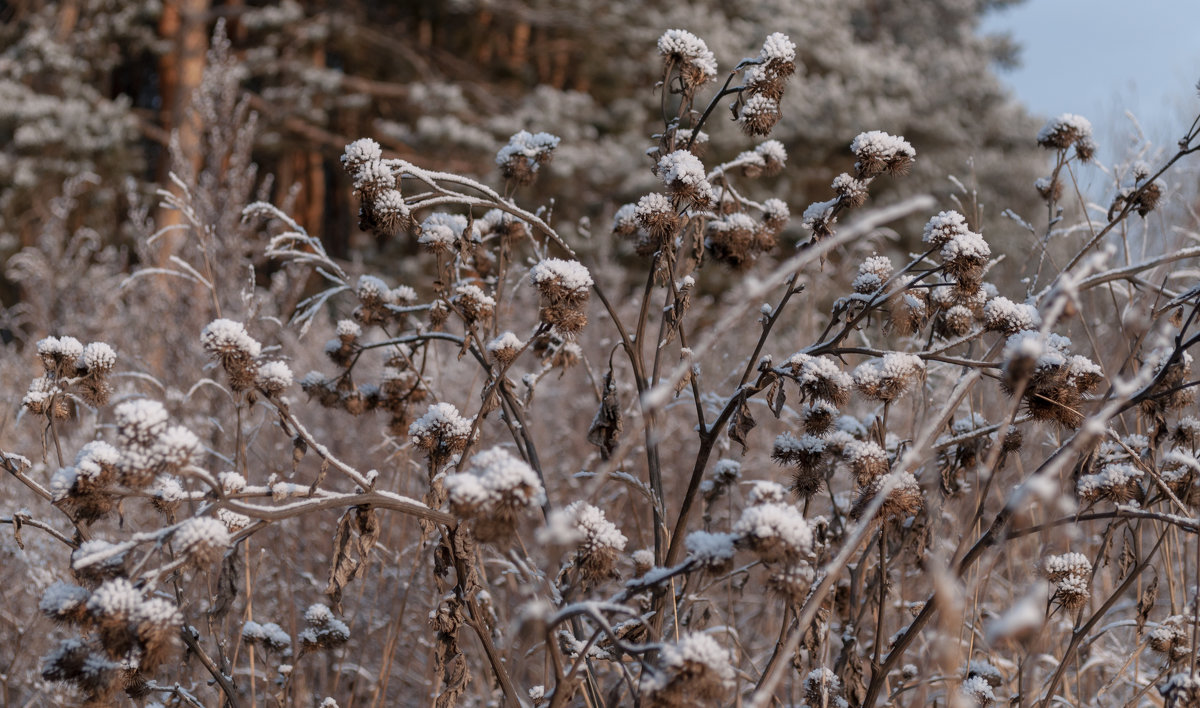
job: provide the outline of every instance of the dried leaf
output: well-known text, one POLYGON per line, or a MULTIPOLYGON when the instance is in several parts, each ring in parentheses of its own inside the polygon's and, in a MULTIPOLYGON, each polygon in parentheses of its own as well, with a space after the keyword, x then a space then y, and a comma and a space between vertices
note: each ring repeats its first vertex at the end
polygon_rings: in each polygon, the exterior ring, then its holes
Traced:
POLYGON ((607 460, 615 449, 623 427, 620 404, 611 368, 604 376, 604 391, 600 406, 589 428, 587 439, 589 443, 599 447, 602 459, 607 460))
POLYGON ((215 600, 209 612, 210 617, 214 620, 219 621, 231 610, 238 593, 239 576, 241 565, 239 561, 239 554, 235 552, 230 552, 225 554, 217 581, 217 587, 215 600))
POLYGON ((757 425, 751 413, 748 403, 743 399, 730 420, 728 436, 731 440, 741 445, 743 456, 747 449, 745 438, 748 433, 757 425))
POLYGON ((783 385, 783 381, 780 377, 775 377, 768 391, 766 398, 768 404, 774 416, 778 419, 786 402, 786 393, 783 385))
POLYGON ((344 588, 353 580, 360 578, 364 575, 368 566, 369 554, 379 536, 380 526, 374 510, 368 506, 355 506, 347 510, 339 519, 337 529, 334 536, 334 552, 331 564, 328 584, 324 592, 329 595, 336 612, 341 613, 341 600, 344 588))
POLYGON ((303 438, 298 435, 293 438, 293 451, 292 455, 293 467, 293 476, 296 472, 299 464, 304 457, 308 449, 308 444, 303 438))
POLYGON ((1140 638, 1146 621, 1156 602, 1158 593, 1158 577, 1156 574, 1149 584, 1145 587, 1140 595, 1137 605, 1137 613, 1136 618, 1137 634, 1140 638))

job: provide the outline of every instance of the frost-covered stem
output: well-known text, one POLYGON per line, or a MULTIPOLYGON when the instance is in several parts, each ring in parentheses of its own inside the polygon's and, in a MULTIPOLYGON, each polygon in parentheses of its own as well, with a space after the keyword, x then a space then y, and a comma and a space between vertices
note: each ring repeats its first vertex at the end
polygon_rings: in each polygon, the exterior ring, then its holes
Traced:
MULTIPOLYGON (((884 612, 887 592, 886 569, 887 556, 886 551, 886 523, 881 525, 878 540, 879 559, 878 564, 878 588, 876 632, 874 640, 872 664, 873 670, 877 670, 879 666, 884 633, 884 612)), ((885 420, 887 408, 885 404, 885 420)))
POLYGON ((328 448, 316 440, 290 410, 289 406, 276 395, 267 395, 266 397, 281 415, 296 432, 321 459, 340 471, 365 490, 373 489, 373 481, 369 480, 354 468, 341 460, 331 453, 328 448))
POLYGON ((758 59, 747 59, 742 61, 731 70, 722 88, 712 99, 698 120, 692 127, 692 134, 686 147, 690 150, 703 125, 724 96, 739 92, 741 87, 731 89, 730 85, 738 72, 748 65, 761 64, 758 59))
POLYGON ((190 651, 197 656, 201 663, 219 685, 225 694, 225 705, 229 708, 239 708, 240 704, 237 698, 238 692, 230 677, 222 673, 205 651, 198 639, 193 633, 191 627, 185 624, 180 631, 180 635, 184 643, 190 651))
MULTIPOLYGON (((838 576, 845 567, 863 539, 873 526, 873 519, 878 513, 897 480, 886 481, 864 511, 860 521, 846 536, 838 553, 824 568, 822 577, 810 592, 798 614, 796 623, 783 644, 780 654, 787 657, 793 654, 808 627, 813 621, 826 596, 833 587, 838 576)), ((782 679, 786 667, 790 667, 790 662, 779 661, 763 674, 746 704, 747 708, 763 708, 771 702, 774 691, 782 679)), ((869 706, 870 702, 864 702, 862 706, 869 706)))
MULTIPOLYGON (((1164 529, 1155 545, 1136 567, 1132 569, 1127 577, 1085 624, 1075 630, 1055 672, 1045 686, 1042 700, 1040 704, 1042 708, 1048 708, 1052 700, 1056 688, 1066 670, 1069 660, 1082 641, 1096 624, 1107 615, 1108 611, 1123 595, 1149 565, 1166 538, 1169 530, 1164 529)), ((1192 661, 1194 666, 1195 653, 1193 652, 1192 661)))
POLYGON ((1121 211, 1087 242, 1056 275, 1055 279, 1038 294, 1036 299, 1040 301, 1061 280, 1063 276, 1082 260, 1085 255, 1118 224, 1125 220, 1134 209, 1136 205, 1138 197, 1148 188, 1175 163, 1184 157, 1200 149, 1200 146, 1182 148, 1173 156, 1157 172, 1144 180, 1143 184, 1127 197, 1121 211))
POLYGON ((77 548, 79 544, 45 523, 21 513, 17 513, 12 516, 0 517, 0 524, 10 524, 14 526, 14 534, 18 534, 20 528, 27 526, 39 529, 47 533, 63 543, 72 549, 77 548))
MULTIPOLYGON (((55 447, 56 455, 59 467, 65 466, 61 443, 57 432, 57 428, 55 424, 53 415, 47 412, 47 427, 50 432, 55 447)), ((57 404, 56 400, 57 394, 51 398, 50 407, 51 412, 55 408, 57 404)))
POLYGON ((417 501, 388 492, 375 490, 359 493, 307 498, 294 503, 277 506, 265 506, 250 504, 228 498, 222 505, 227 508, 250 517, 270 521, 276 521, 296 517, 310 512, 324 509, 367 505, 374 507, 401 512, 427 521, 444 524, 453 524, 457 521, 453 515, 433 509, 417 501))

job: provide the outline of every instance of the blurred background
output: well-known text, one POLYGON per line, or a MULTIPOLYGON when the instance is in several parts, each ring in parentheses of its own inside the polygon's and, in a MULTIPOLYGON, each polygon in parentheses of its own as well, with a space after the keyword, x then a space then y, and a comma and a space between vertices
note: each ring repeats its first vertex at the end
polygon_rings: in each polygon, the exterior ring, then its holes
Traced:
MULTIPOLYGON (((766 33, 783 30, 799 45, 801 67, 786 95, 782 121, 772 135, 787 145, 792 165, 767 186, 796 212, 826 195, 831 178, 845 168, 848 144, 860 130, 878 129, 906 136, 920 154, 915 178, 881 184, 878 200, 924 190, 945 196, 958 182, 977 192, 984 228, 1008 228, 1000 212, 1039 213, 1031 183, 1047 168, 1032 139, 1045 117, 1068 111, 1093 120, 1103 161, 1140 149, 1125 110, 1138 117, 1147 137, 1170 145, 1194 108, 1200 49, 1186 34, 1200 21, 1200 6, 1190 3, 1063 0, 767 0, 678 2, 615 0, 600 7, 589 0, 427 0, 403 2, 195 0, 22 0, 0 4, 0 256, 6 258, 35 242, 68 178, 85 176, 83 193, 70 218, 104 244, 130 245, 130 208, 144 208, 148 226, 171 225, 173 216, 155 208, 154 189, 169 184, 168 173, 199 173, 205 160, 204 132, 223 117, 192 109, 217 21, 224 21, 239 81, 257 121, 253 133, 257 196, 283 205, 337 257, 375 260, 403 255, 412 244, 375 242, 357 229, 357 208, 338 158, 347 141, 372 136, 394 157, 496 179, 492 157, 517 129, 547 130, 563 137, 554 162, 535 188, 521 195, 535 204, 554 198, 554 218, 569 235, 583 217, 603 234, 615 208, 644 194, 653 182, 644 153, 661 124, 655 39, 667 28, 684 27, 706 40, 726 73, 738 57, 754 55, 766 33)), ((730 155, 752 146, 722 112, 707 127, 730 155)), ((22 295, 10 267, 0 277, 0 303, 11 307, 22 295)), ((139 254, 127 247, 120 257, 136 262, 139 254)))

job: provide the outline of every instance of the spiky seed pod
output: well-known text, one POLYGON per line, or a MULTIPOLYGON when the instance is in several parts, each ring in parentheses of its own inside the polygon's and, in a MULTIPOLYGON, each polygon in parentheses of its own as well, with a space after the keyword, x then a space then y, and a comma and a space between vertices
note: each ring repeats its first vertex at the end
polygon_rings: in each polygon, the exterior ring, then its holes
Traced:
POLYGON ((783 365, 790 373, 799 386, 801 395, 811 401, 822 400, 827 401, 836 406, 843 406, 849 402, 851 389, 854 383, 853 379, 841 369, 833 359, 823 356, 815 357, 799 352, 790 357, 783 365))
POLYGON ((822 667, 812 671, 804 678, 803 687, 806 700, 809 706, 836 706, 842 691, 842 685, 840 680, 832 670, 822 667))
POLYGON ((572 503, 564 510, 577 538, 574 563, 579 572, 580 582, 585 588, 607 579, 619 577, 616 567, 616 563, 627 542, 625 535, 611 522, 607 520, 603 511, 591 505, 578 501, 572 503))
POLYGON ((889 352, 877 362, 865 362, 856 368, 853 375, 854 385, 865 396, 883 402, 892 402, 909 391, 924 377, 925 369, 924 361, 918 356, 901 352, 889 352))
POLYGON ((658 193, 651 193, 640 198, 634 210, 634 220, 637 225, 646 230, 650 237, 650 243, 656 249, 671 246, 682 222, 681 218, 666 196, 658 193))
POLYGON ((733 684, 735 672, 730 662, 729 653, 707 634, 692 633, 683 635, 677 642, 666 644, 659 656, 659 666, 642 682, 642 690, 647 706, 654 708, 680 708, 687 706, 722 704, 733 684))
POLYGON ((687 150, 676 150, 660 158, 655 165, 655 170, 665 186, 673 205, 680 207, 689 204, 696 208, 704 209, 713 204, 715 196, 712 187, 707 179, 704 166, 700 159, 687 150))
POLYGON ((705 247, 716 260, 736 270, 747 267, 754 262, 757 251, 756 234, 759 230, 759 225, 748 215, 738 211, 717 219, 713 219, 708 222, 705 243, 705 247))
POLYGON ((174 533, 173 542, 177 551, 187 556, 190 562, 198 568, 212 565, 220 559, 232 541, 227 527, 218 519, 211 517, 197 517, 185 520, 174 533))
POLYGON ((681 84, 680 88, 685 98, 690 98, 698 87, 716 78, 717 70, 717 63, 713 54, 702 39, 683 29, 670 29, 660 36, 657 42, 657 48, 664 61, 664 68, 668 71, 674 68, 678 73, 681 84))
POLYGON ((539 291, 542 306, 539 314, 541 321, 551 325, 565 335, 572 336, 579 333, 587 322, 585 309, 593 281, 587 269, 577 262, 558 259, 544 259, 530 270, 529 277, 539 291))
POLYGON ((836 176, 831 185, 837 196, 839 203, 846 208, 852 209, 860 207, 868 200, 870 179, 858 179, 846 173, 836 176))
POLYGON ((87 603, 91 594, 84 588, 59 581, 47 588, 39 603, 39 609, 46 617, 63 624, 84 625, 88 619, 87 603))
POLYGON ((975 323, 975 317, 970 309, 961 305, 955 305, 937 315, 935 322, 936 334, 945 338, 954 338, 961 337, 971 332, 975 323))
POLYGON ((801 410, 801 417, 806 432, 811 435, 819 436, 829 432, 839 414, 838 409, 826 400, 817 399, 807 404, 801 410))
POLYGON ((248 644, 258 646, 268 651, 275 652, 285 656, 291 653, 291 638, 278 624, 271 622, 260 624, 253 621, 248 621, 243 625, 242 638, 248 644))
POLYGON ((855 166, 860 179, 870 178, 885 172, 894 175, 902 175, 908 172, 915 160, 916 152, 909 143, 901 137, 891 135, 882 131, 869 131, 860 134, 853 140, 850 147, 857 160, 855 166))
POLYGON ((141 593, 126 578, 114 578, 103 583, 93 593, 87 602, 87 608, 94 624, 98 630, 101 644, 108 655, 115 658, 123 656, 135 646, 137 639, 131 622, 139 606, 144 600, 141 593))
POLYGON ((737 545, 753 552, 764 562, 768 564, 782 562, 791 564, 811 555, 813 538, 811 530, 799 509, 792 505, 780 502, 770 502, 751 505, 745 508, 732 530, 738 536, 737 545))
POLYGON ((142 648, 142 652, 138 667, 141 672, 150 673, 171 658, 177 649, 179 629, 184 619, 175 604, 162 598, 150 598, 139 605, 131 620, 136 629, 136 635, 142 648))
POLYGON ((318 603, 310 606, 306 611, 305 616, 306 628, 298 635, 298 639, 304 649, 309 651, 320 649, 333 649, 343 645, 351 638, 348 626, 342 621, 334 617, 331 611, 327 606, 318 603))
POLYGON ((784 433, 776 437, 771 456, 780 465, 793 468, 793 491, 797 496, 806 498, 820 491, 824 481, 823 463, 826 459, 826 446, 823 440, 812 435, 806 435, 798 439, 789 433, 784 433))
POLYGON ((253 386, 257 368, 256 360, 261 352, 261 344, 249 336, 241 323, 226 319, 217 319, 206 326, 201 334, 201 343, 210 356, 219 361, 228 376, 230 387, 235 392, 247 390, 253 386))
POLYGON ((509 142, 496 154, 495 161, 505 179, 509 179, 520 185, 528 185, 535 181, 540 167, 552 159, 554 149, 560 144, 560 138, 545 132, 532 133, 522 130, 511 136, 509 142))
POLYGON ((346 145, 344 152, 340 159, 343 166, 347 173, 353 176, 368 162, 382 160, 382 149, 376 141, 368 138, 361 138, 346 145))
POLYGON ((886 451, 875 442, 852 440, 843 445, 841 453, 843 459, 854 475, 856 482, 859 486, 865 486, 874 480, 887 474, 890 470, 890 462, 886 451))
POLYGON ((912 473, 900 472, 876 477, 859 489, 857 498, 850 512, 851 519, 861 519, 870 505, 886 485, 892 484, 893 476, 897 480, 889 491, 875 519, 901 521, 919 512, 924 506, 923 495, 919 485, 912 473))
POLYGON ((689 533, 685 541, 689 559, 706 572, 715 576, 723 575, 731 569, 735 552, 736 535, 729 533, 713 533, 698 530, 689 533))
POLYGON ((801 561, 795 564, 783 566, 773 570, 769 575, 767 581, 767 588, 781 597, 791 605, 798 606, 804 601, 808 594, 815 576, 812 566, 808 562, 801 561))
POLYGON ((1088 120, 1075 114, 1062 114, 1047 121, 1037 136, 1037 144, 1043 148, 1055 150, 1065 150, 1075 145, 1080 156, 1085 161, 1089 160, 1095 149, 1094 145, 1091 141, 1092 126, 1088 120))
POLYGON ((767 136, 781 118, 781 113, 778 101, 763 93, 758 93, 753 95, 742 104, 738 116, 738 122, 743 131, 750 136, 767 136))
POLYGON ((435 468, 439 468, 453 456, 462 452, 468 443, 472 428, 472 421, 462 417, 452 404, 442 402, 431 406, 425 414, 410 426, 408 433, 415 446, 426 451, 435 468))
POLYGON ((1062 181, 1056 178, 1041 177, 1036 180, 1034 184, 1034 188, 1042 199, 1048 203, 1060 201, 1063 193, 1063 185, 1062 181))
POLYGON ((531 467, 502 448, 496 447, 480 453, 473 458, 468 472, 447 475, 443 484, 451 509, 456 516, 473 520, 476 538, 481 541, 505 540, 515 534, 518 517, 529 509, 545 503, 545 493, 539 477, 531 467))

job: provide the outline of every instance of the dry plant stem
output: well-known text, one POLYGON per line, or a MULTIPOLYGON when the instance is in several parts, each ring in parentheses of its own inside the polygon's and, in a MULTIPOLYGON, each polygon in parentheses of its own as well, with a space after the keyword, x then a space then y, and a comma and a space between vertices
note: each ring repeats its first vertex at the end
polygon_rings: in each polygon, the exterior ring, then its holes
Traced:
POLYGON ((185 645, 200 661, 224 692, 225 696, 225 705, 229 708, 240 708, 240 704, 237 698, 238 693, 235 686, 230 678, 221 672, 213 661, 204 650, 202 646, 186 625, 180 630, 180 635, 185 645))
MULTIPOLYGON (((1167 536, 1165 529, 1151 550, 1134 569, 1132 569, 1128 576, 1097 611, 1092 614, 1088 621, 1073 632, 1070 642, 1054 673, 1045 687, 1041 707, 1048 708, 1054 696, 1054 692, 1067 668, 1068 664, 1078 646, 1098 622, 1105 617, 1108 611, 1124 594, 1148 566, 1167 536)), ((1193 663, 1195 659, 1193 651, 1193 663)))
POLYGON ((11 516, 4 517, 0 517, 0 524, 9 524, 14 526, 14 534, 19 538, 20 529, 27 526, 41 530, 73 549, 77 548, 79 544, 52 527, 25 514, 18 513, 11 516))

